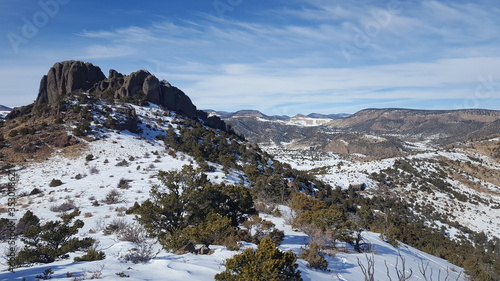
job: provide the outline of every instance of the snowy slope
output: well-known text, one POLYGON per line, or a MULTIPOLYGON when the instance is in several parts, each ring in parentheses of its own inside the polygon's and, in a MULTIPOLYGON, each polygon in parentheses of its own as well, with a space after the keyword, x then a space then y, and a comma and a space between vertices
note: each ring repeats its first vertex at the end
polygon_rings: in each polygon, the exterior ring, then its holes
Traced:
MULTIPOLYGON (((171 123, 175 117, 158 117, 158 108, 154 106, 148 107, 135 107, 138 114, 143 121, 143 133, 139 135, 128 132, 101 132, 100 139, 90 142, 84 142, 77 146, 59 150, 43 163, 27 163, 18 169, 19 179, 16 189, 18 210, 15 215, 19 218, 28 210, 32 210, 42 221, 57 220, 58 213, 51 211, 51 207, 70 201, 80 208, 82 215, 77 218, 84 220, 85 225, 79 232, 80 237, 91 237, 101 241, 97 249, 106 252, 106 259, 101 261, 74 263, 73 258, 84 253, 72 253, 69 259, 57 261, 51 264, 41 264, 28 268, 18 268, 15 273, 6 272, 7 267, 3 259, 0 275, 0 280, 35 280, 45 269, 50 268, 54 271, 53 280, 72 280, 83 275, 89 280, 93 273, 106 280, 123 280, 117 273, 129 275, 126 280, 212 280, 215 274, 224 270, 224 260, 238 253, 219 246, 210 246, 216 251, 210 255, 176 255, 163 251, 157 243, 153 248, 158 252, 157 257, 145 264, 135 264, 123 262, 122 258, 135 244, 118 240, 115 234, 104 236, 102 228, 117 218, 133 223, 133 216, 124 214, 123 210, 130 207, 135 201, 142 202, 147 198, 152 185, 159 183, 155 175, 160 170, 170 170, 179 169, 184 165, 193 163, 193 158, 177 151, 173 156, 166 151, 163 142, 154 139, 158 132, 152 129, 153 122, 171 123), (111 190, 118 190, 122 199, 120 203, 93 205, 94 200, 101 202, 111 190), (130 183, 130 189, 117 189, 120 179, 127 179, 130 183), (64 183, 57 187, 48 187, 52 179, 59 179, 64 183), (35 195, 27 195, 36 187, 44 193, 35 195), (93 154, 93 160, 87 161, 86 156, 93 154)), ((441 259, 427 255, 413 248, 402 245, 397 249, 384 242, 374 233, 365 233, 366 242, 372 244, 375 258, 376 280, 387 280, 384 259, 389 265, 390 274, 395 276, 394 266, 398 256, 398 249, 406 262, 407 268, 412 268, 415 277, 409 280, 424 280, 418 273, 418 266, 428 262, 434 273, 448 271, 452 280, 463 270, 441 259)), ((329 280, 363 280, 363 275, 358 264, 358 258, 365 262, 365 254, 355 254, 348 246, 345 253, 340 251, 336 256, 328 257, 329 264, 328 271, 319 271, 307 268, 305 260, 298 260, 304 281, 329 280)), ((304 233, 293 231, 290 225, 285 224, 285 219, 261 215, 266 219, 273 221, 279 229, 284 230, 286 237, 280 248, 284 250, 291 250, 298 254, 307 242, 308 238, 304 233)), ((208 173, 210 181, 236 183, 237 174, 226 175, 218 168, 216 172, 208 173)), ((8 198, 0 198, 0 206, 5 207, 8 198)), ((7 244, 1 242, 0 249, 5 249, 7 244)), ((245 244, 247 248, 256 245, 245 244)), ((382 163, 380 167, 390 164, 382 163)), ((17 246, 22 245, 18 239, 17 246)))
POLYGON ((9 111, 0 111, 0 119, 5 118, 5 116, 6 116, 11 112, 9 111))
MULTIPOLYGON (((365 184, 369 192, 377 192, 379 183, 370 176, 373 172, 378 173, 394 166, 397 160, 413 161, 413 168, 420 173, 422 177, 432 178, 442 170, 446 171, 445 182, 450 184, 451 188, 456 192, 467 196, 470 200, 464 202, 457 200, 454 196, 440 190, 435 190, 430 194, 414 187, 413 182, 419 182, 418 178, 414 178, 410 183, 403 186, 391 187, 391 190, 404 197, 415 192, 417 203, 430 204, 445 217, 452 219, 476 232, 484 232, 490 237, 500 237, 500 186, 497 178, 493 178, 489 181, 474 177, 474 175, 458 168, 445 165, 443 161, 458 163, 457 165, 470 165, 472 171, 480 169, 498 173, 500 166, 499 162, 487 156, 467 151, 462 148, 444 149, 438 150, 424 142, 419 143, 411 143, 412 147, 418 147, 420 151, 404 157, 389 158, 377 160, 368 160, 362 157, 357 158, 333 153, 319 152, 312 152, 302 149, 290 149, 274 146, 262 147, 268 152, 274 155, 277 160, 288 163, 296 169, 310 171, 316 174, 318 178, 333 186, 338 186, 345 189, 352 185, 365 184)), ((454 228, 449 226, 449 231, 453 232, 454 228)), ((469 147, 474 144, 464 144, 469 147)))

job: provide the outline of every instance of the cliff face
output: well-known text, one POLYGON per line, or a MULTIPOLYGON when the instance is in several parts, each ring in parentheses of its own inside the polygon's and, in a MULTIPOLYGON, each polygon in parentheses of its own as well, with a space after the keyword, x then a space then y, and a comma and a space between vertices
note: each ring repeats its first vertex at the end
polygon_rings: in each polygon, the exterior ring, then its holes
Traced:
POLYGON ((105 77, 100 68, 90 63, 86 63, 79 61, 66 61, 54 64, 50 69, 47 75, 43 76, 40 83, 39 93, 35 103, 37 105, 54 103, 57 100, 58 96, 68 94, 80 90, 87 91, 96 83, 106 78, 105 77))
POLYGON ((151 102, 162 106, 169 110, 175 111, 190 118, 201 118, 206 124, 215 128, 225 130, 227 125, 218 117, 209 117, 204 111, 199 111, 188 96, 178 88, 172 86, 166 81, 160 81, 153 75, 147 71, 141 70, 134 72, 129 75, 124 75, 114 70, 110 70, 107 79, 99 67, 92 64, 79 61, 66 61, 56 63, 42 79, 40 83, 40 90, 35 105, 52 104, 57 101, 58 97, 64 95, 80 91, 87 92, 97 97, 104 97, 117 99, 130 98, 151 102))
POLYGON ((483 137, 498 134, 499 131, 500 111, 494 110, 474 109, 452 110, 423 110, 401 109, 365 109, 347 118, 332 121, 329 125, 330 128, 347 129, 354 131, 367 133, 392 134, 402 134, 411 135, 416 137, 431 136, 439 136, 439 142, 456 141, 471 138, 483 137))
POLYGON ((110 70, 109 77, 95 84, 89 91, 92 94, 99 96, 111 96, 116 99, 120 99, 129 97, 133 98, 139 96, 150 102, 161 105, 170 110, 177 111, 191 118, 197 117, 197 109, 186 94, 177 88, 172 86, 167 81, 160 81, 155 76, 144 70, 140 70, 129 75, 124 75, 113 70, 110 70))

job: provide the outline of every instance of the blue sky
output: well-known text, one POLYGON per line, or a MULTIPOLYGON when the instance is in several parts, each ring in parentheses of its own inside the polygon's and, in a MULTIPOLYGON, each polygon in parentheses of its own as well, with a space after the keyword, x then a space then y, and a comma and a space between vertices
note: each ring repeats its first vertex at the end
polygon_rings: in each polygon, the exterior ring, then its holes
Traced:
POLYGON ((243 109, 256 109, 270 115, 294 115, 298 113, 352 113, 365 108, 397 107, 427 109, 450 109, 473 108, 500 109, 500 3, 496 0, 461 1, 373 0, 346 1, 342 0, 232 0, 154 1, 0 0, 0 105, 15 106, 29 104, 36 98, 40 79, 55 62, 73 59, 87 61, 99 66, 106 75, 111 68, 125 74, 144 69, 180 88, 189 95, 198 108, 231 111, 243 109))

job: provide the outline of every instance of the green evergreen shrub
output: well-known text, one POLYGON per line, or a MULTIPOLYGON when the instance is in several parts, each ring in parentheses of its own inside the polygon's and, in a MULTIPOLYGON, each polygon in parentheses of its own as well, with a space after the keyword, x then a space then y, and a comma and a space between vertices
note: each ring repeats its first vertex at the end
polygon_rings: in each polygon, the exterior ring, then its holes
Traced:
POLYGON ((24 237, 20 238, 24 244, 24 248, 17 253, 16 257, 8 261, 8 265, 13 268, 31 265, 35 263, 49 263, 54 262, 57 258, 64 257, 67 253, 90 248, 96 240, 89 238, 80 239, 78 238, 72 238, 84 224, 82 220, 75 220, 72 224, 72 220, 80 213, 77 209, 71 213, 61 216, 62 221, 50 221, 42 225, 34 225, 24 232, 24 237))
POLYGON ((18 221, 16 228, 16 233, 17 235, 21 235, 25 233, 30 227, 39 225, 40 220, 32 211, 28 210, 29 211, 26 211, 22 218, 18 221))
POLYGON ((58 179, 52 179, 50 183, 49 184, 50 187, 56 187, 62 185, 62 181, 58 179))
POLYGON ((208 247, 213 242, 224 243, 226 237, 232 235, 237 228, 249 215, 254 213, 252 196, 247 188, 229 185, 212 185, 207 180, 207 176, 194 170, 192 166, 184 166, 181 171, 159 172, 158 177, 163 185, 153 186, 150 192, 150 198, 141 205, 137 203, 126 212, 136 214, 137 221, 142 224, 150 236, 157 237, 165 249, 175 251, 191 243, 201 243, 208 247))
POLYGON ((249 248, 240 254, 226 260, 226 271, 215 275, 215 280, 220 281, 241 281, 256 280, 279 281, 302 281, 301 272, 297 269, 298 265, 295 263, 297 258, 293 252, 283 252, 279 250, 270 238, 264 238, 258 246, 257 250, 249 248))
POLYGON ((302 248, 302 252, 299 254, 299 258, 306 260, 309 264, 306 266, 313 268, 321 270, 326 270, 328 266, 328 262, 324 257, 324 253, 321 252, 320 246, 316 243, 311 243, 313 244, 309 244, 307 248, 302 248))
POLYGON ((74 262, 95 261, 105 259, 105 253, 102 251, 97 251, 93 249, 91 249, 84 255, 80 257, 76 257, 74 258, 74 262))

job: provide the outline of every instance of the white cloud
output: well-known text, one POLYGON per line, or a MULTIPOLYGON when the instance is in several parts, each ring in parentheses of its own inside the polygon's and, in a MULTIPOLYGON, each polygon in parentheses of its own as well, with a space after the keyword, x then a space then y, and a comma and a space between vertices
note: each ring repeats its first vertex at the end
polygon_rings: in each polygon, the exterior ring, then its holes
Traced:
MULTIPOLYGON (((207 14, 198 13, 196 17, 156 22, 147 25, 120 27, 115 29, 82 31, 78 34, 79 42, 70 48, 50 49, 52 53, 60 53, 57 58, 91 60, 102 67, 114 68, 123 72, 122 65, 127 70, 146 69, 184 90, 200 108, 220 108, 234 110, 250 107, 269 111, 274 107, 296 110, 302 107, 337 108, 324 103, 341 103, 346 108, 355 108, 373 103, 401 104, 401 101, 419 101, 443 99, 458 100, 472 95, 480 77, 493 75, 496 82, 500 80, 497 69, 500 62, 498 43, 500 36, 500 20, 497 16, 498 8, 482 3, 452 3, 440 1, 401 1, 401 11, 389 15, 388 22, 382 23, 373 14, 388 13, 388 1, 358 1, 296 0, 287 7, 255 12, 246 21, 233 17, 220 18, 207 14), (342 43, 351 44, 356 50, 349 62, 339 47, 342 43), (365 46, 355 45, 356 36, 360 36, 359 29, 368 40, 365 46), (367 36, 367 25, 380 24, 380 31, 367 36)), ((36 54, 42 56, 48 52, 37 50, 36 54)))
POLYGON ((256 107, 263 104, 270 108, 288 103, 315 103, 319 105, 328 100, 339 102, 353 102, 366 99, 380 100, 403 99, 421 101, 449 99, 462 99, 473 95, 480 78, 495 74, 496 67, 500 62, 500 58, 469 58, 465 59, 454 59, 425 63, 410 63, 362 67, 350 69, 318 68, 302 68, 293 70, 285 69, 268 71, 266 66, 256 66, 232 65, 217 74, 201 76, 190 79, 188 75, 181 78, 186 81, 182 88, 196 101, 204 107, 213 107, 222 103, 227 107, 235 107, 240 108, 245 105, 256 107), (238 71, 227 71, 229 69, 238 71))
POLYGON ((84 59, 92 59, 113 58, 117 58, 130 56, 136 54, 136 52, 133 47, 127 46, 110 46, 98 45, 94 45, 86 48, 86 54, 82 55, 84 59))

